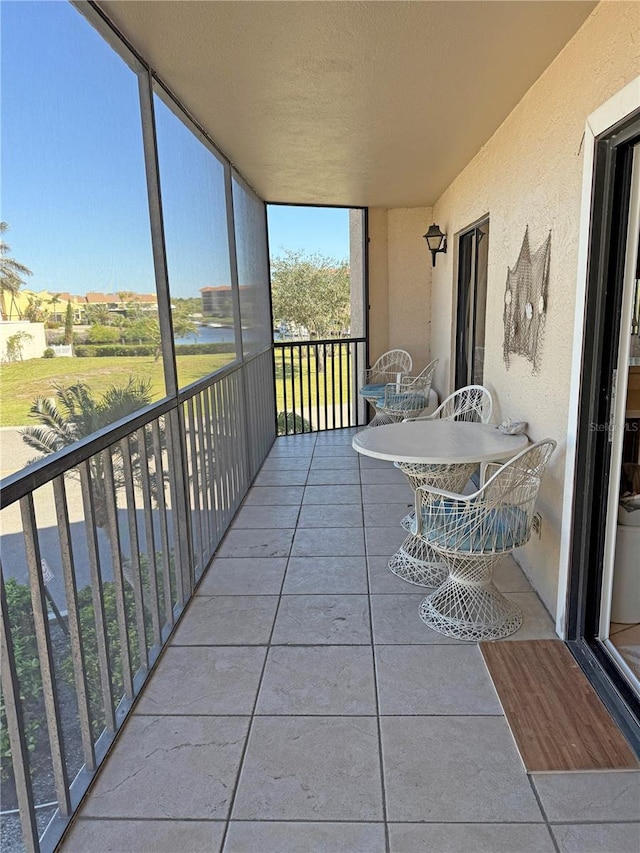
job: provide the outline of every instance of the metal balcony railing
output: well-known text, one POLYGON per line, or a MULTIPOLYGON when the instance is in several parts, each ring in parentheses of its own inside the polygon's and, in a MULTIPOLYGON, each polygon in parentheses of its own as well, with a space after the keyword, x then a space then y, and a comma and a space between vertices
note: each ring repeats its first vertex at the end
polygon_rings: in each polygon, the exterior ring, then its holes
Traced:
MULTIPOLYGON (((0 495, 2 543, 0 583, 1 635, 3 810, 19 815, 23 847, 28 851, 52 851, 145 682, 154 663, 239 506, 274 439, 272 356, 270 348, 250 361, 229 367, 179 393, 175 399, 162 401, 3 480, 0 495)), ((8 851, 21 849, 19 838, 2 847, 8 851)))
POLYGON ((275 342, 274 347, 274 360, 276 383, 277 429, 279 435, 287 435, 356 426, 366 424, 366 405, 357 395, 366 366, 366 338, 360 338, 302 341, 298 342, 275 342))

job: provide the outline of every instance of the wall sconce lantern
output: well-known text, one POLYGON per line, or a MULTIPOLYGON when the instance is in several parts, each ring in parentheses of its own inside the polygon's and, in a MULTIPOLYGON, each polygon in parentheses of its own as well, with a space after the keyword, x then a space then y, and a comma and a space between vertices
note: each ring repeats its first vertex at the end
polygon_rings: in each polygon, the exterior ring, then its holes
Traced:
POLYGON ((433 265, 435 268, 436 260, 436 254, 441 252, 446 254, 446 235, 440 230, 439 226, 434 223, 430 227, 428 231, 424 236, 427 242, 428 247, 432 254, 433 265))

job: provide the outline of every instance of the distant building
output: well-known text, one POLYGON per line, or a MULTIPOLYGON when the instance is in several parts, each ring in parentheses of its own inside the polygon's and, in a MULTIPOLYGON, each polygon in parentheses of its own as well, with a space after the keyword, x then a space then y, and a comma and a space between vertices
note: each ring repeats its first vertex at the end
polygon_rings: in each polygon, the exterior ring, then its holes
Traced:
POLYGON ((86 297, 87 304, 92 305, 106 305, 108 310, 113 313, 117 313, 125 315, 132 305, 140 306, 144 310, 151 310, 156 311, 158 306, 157 295, 154 293, 138 293, 122 291, 117 293, 87 292, 86 297))
POLYGON ((202 308, 202 313, 206 316, 231 316, 232 312, 232 291, 231 286, 209 286, 200 288, 202 308))
POLYGON ((18 321, 24 318, 31 302, 37 302, 51 321, 63 323, 66 316, 67 304, 71 303, 74 324, 83 324, 87 322, 86 306, 104 305, 110 313, 125 315, 133 303, 143 311, 157 311, 158 305, 156 293, 137 293, 122 291, 118 293, 87 292, 86 295, 76 295, 68 292, 36 291, 21 289, 15 294, 5 297, 3 301, 2 313, 4 321, 18 321))

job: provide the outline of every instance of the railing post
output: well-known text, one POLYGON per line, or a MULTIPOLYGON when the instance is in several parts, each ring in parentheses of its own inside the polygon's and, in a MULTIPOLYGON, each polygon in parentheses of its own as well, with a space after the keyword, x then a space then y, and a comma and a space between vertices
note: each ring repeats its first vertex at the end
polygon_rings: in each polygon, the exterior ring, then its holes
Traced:
POLYGON ((48 616, 42 572, 33 494, 32 493, 20 500, 20 506, 28 567, 32 606, 42 682, 42 686, 52 762, 55 787, 59 812, 65 816, 70 815, 71 809, 60 712, 57 690, 48 616))
POLYGON ((105 725, 108 732, 115 733, 116 726, 112 688, 111 665, 110 665, 103 591, 94 503, 90 482, 90 463, 86 461, 80 465, 80 478, 87 545, 90 583, 94 615, 102 697, 105 725))
POLYGON ((38 853, 39 849, 38 836, 31 781, 19 682, 15 664, 15 658, 2 569, 0 564, 0 660, 7 726, 23 837, 26 853, 38 853))
POLYGON ((174 547, 177 552, 175 562, 175 572, 179 607, 183 608, 193 589, 193 565, 191 541, 191 512, 188 497, 188 474, 184 449, 186 445, 184 419, 182 408, 172 410, 167 414, 168 427, 168 444, 171 463, 170 482, 174 537, 174 547))
POLYGON ((95 769, 95 755, 91 727, 91 719, 82 634, 82 630, 78 608, 76 580, 66 494, 63 476, 53 481, 54 497, 58 530, 60 541, 60 550, 63 572, 68 615, 68 626, 79 719, 85 767, 91 771, 95 769))

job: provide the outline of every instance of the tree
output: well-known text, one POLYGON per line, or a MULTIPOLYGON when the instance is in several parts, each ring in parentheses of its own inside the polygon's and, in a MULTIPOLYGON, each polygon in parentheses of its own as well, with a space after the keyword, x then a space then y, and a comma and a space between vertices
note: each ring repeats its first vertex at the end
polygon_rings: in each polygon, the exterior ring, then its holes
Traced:
POLYGON ((53 320, 59 323, 60 319, 58 312, 57 307, 61 302, 60 296, 54 292, 51 297, 50 303, 52 307, 53 313, 53 320))
POLYGON ((92 344, 110 344, 119 343, 121 340, 121 333, 119 329, 110 326, 106 326, 98 324, 94 324, 89 328, 88 335, 88 341, 92 344))
POLYGON ((69 345, 73 343, 73 331, 74 319, 72 306, 70 301, 68 300, 65 317, 65 328, 63 341, 65 345, 69 345))
MULTIPOLYGON (((27 445, 41 454, 30 462, 60 450, 137 411, 152 401, 151 380, 135 379, 132 375, 125 386, 109 386, 100 399, 95 398, 89 386, 81 381, 67 387, 54 383, 55 398, 38 397, 30 408, 29 417, 38 421, 38 425, 24 428, 20 434, 27 445)), ((97 454, 89 459, 97 526, 106 527, 108 523, 107 506, 107 495, 102 454, 97 454)), ((124 467, 120 445, 116 443, 111 450, 116 491, 124 487, 124 467)), ((140 449, 136 433, 128 437, 135 482, 141 481, 140 449)), ((151 492, 155 496, 161 486, 153 470, 145 470, 144 475, 149 477, 151 492)), ((148 460, 152 460, 154 456, 153 445, 150 438, 145 442, 148 460)))
POLYGON ((33 336, 27 332, 19 331, 7 338, 6 345, 6 355, 7 361, 12 362, 21 361, 23 348, 28 340, 32 340, 33 336))
POLYGON ((296 327, 305 327, 311 337, 320 338, 336 337, 346 333, 350 325, 350 286, 349 267, 346 261, 339 261, 316 254, 306 256, 302 252, 287 251, 284 256, 273 260, 271 265, 272 273, 271 285, 274 320, 296 327))
POLYGON ((153 315, 143 315, 135 319, 128 320, 121 326, 121 337, 127 343, 135 343, 142 344, 150 341, 154 343, 160 338, 160 330, 157 316, 153 315))
POLYGON ((25 283, 23 276, 32 275, 32 271, 27 267, 9 256, 10 247, 4 240, 2 236, 9 230, 9 224, 3 221, 0 225, 0 310, 3 320, 7 320, 9 316, 5 300, 10 296, 10 304, 16 306, 15 297, 21 286, 25 283))
POLYGON ((36 296, 28 297, 28 306, 24 313, 24 319, 25 319, 32 323, 45 322, 49 315, 49 311, 43 304, 43 300, 36 296))
MULTIPOLYGON (((174 338, 193 336, 195 342, 199 333, 197 324, 191 319, 187 308, 181 305, 172 308, 172 319, 174 338)), ((144 339, 152 342, 154 346, 154 357, 156 361, 162 356, 162 342, 158 314, 151 315, 147 314, 144 319, 131 326, 133 330, 139 329, 144 330, 144 339)))
POLYGON ((196 343, 199 332, 198 327, 194 321, 190 318, 188 308, 181 306, 175 306, 172 311, 172 321, 174 337, 186 337, 193 336, 196 343))
POLYGON ((97 303, 95 304, 88 305, 84 308, 86 315, 88 325, 109 325, 112 316, 106 304, 102 303, 97 303))

